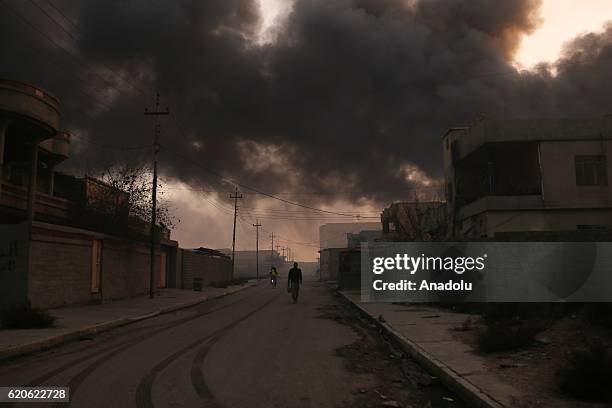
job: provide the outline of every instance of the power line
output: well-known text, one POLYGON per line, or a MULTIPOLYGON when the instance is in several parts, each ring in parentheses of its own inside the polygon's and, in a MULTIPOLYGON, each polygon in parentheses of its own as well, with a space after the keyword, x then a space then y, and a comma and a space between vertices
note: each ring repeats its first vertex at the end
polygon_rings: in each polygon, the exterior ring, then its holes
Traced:
MULTIPOLYGON (((74 80, 68 80, 68 85, 74 88, 83 95, 92 100, 96 104, 109 110, 114 109, 114 107, 110 105, 106 102, 99 99, 96 95, 89 92, 78 86, 74 80)), ((46 61, 50 62, 52 66, 54 66, 59 70, 63 72, 70 71, 65 65, 60 64, 49 57, 46 61)), ((14 45, 9 43, 4 45, 9 47, 18 52, 26 52, 26 50, 22 44, 19 48, 14 45)), ((39 56, 39 53, 33 50, 31 46, 27 47, 31 49, 30 54, 33 55, 39 56)), ((85 109, 85 114, 92 117, 89 113, 85 109)), ((2 0, 0 0, 1 4, 2 0)))
POLYGON ((75 28, 80 31, 80 28, 74 23, 72 19, 71 19, 65 14, 49 0, 46 0, 47 4, 53 9, 69 23, 75 28))
POLYGON ((166 149, 164 150, 180 158, 189 162, 193 165, 210 173, 213 174, 223 181, 230 183, 247 190, 252 191, 265 196, 285 203, 291 205, 315 211, 322 213, 336 215, 351 218, 356 218, 355 214, 344 212, 340 212, 322 209, 310 206, 300 203, 284 199, 274 195, 244 184, 232 179, 227 178, 215 171, 203 166, 199 163, 190 158, 170 149, 166 149))
MULTIPOLYGON (((37 3, 34 0, 30 0, 30 3, 43 13, 46 17, 56 25, 70 37, 75 42, 77 41, 76 37, 37 3)), ((137 91, 143 96, 150 96, 152 92, 147 92, 135 85, 132 81, 128 81, 122 78, 122 76, 112 68, 104 63, 100 64, 109 71, 115 74, 116 77, 121 81, 137 91)), ((84 33, 80 28, 80 27, 70 19, 55 6, 51 2, 47 1, 47 3, 51 5, 54 10, 58 11, 63 18, 71 23, 78 31, 82 36, 84 33)), ((122 90, 115 87, 104 78, 94 73, 99 77, 116 90, 122 93, 122 90)), ((73 55, 75 54, 69 53, 83 62, 83 58, 73 55)), ((89 66, 85 61, 84 63, 89 66)))
POLYGON ((30 28, 56 47, 60 49, 75 59, 79 61, 80 64, 90 69, 91 69, 92 73, 106 83, 112 88, 119 92, 123 92, 117 88, 109 81, 98 73, 96 72, 95 68, 85 61, 82 57, 77 55, 71 51, 67 49, 48 36, 48 35, 33 24, 26 18, 20 13, 6 3, 5 0, 0 0, 0 3, 4 5, 9 11, 30 28))
POLYGON ((34 6, 39 10, 53 22, 64 32, 71 38, 75 41, 76 41, 76 37, 62 25, 58 22, 45 10, 37 3, 33 0, 29 0, 32 5, 34 6))
POLYGON ((99 148, 119 150, 140 150, 152 148, 155 145, 149 144, 150 145, 129 146, 111 145, 98 143, 90 139, 77 134, 70 133, 72 137, 79 139, 83 142, 99 148))

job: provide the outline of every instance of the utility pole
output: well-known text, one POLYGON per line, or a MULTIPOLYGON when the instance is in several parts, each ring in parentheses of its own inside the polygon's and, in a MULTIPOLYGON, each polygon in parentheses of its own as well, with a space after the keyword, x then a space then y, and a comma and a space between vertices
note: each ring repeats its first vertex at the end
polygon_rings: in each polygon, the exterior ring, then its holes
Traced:
POLYGON ((237 211, 238 199, 239 199, 243 198, 242 194, 238 194, 238 187, 236 186, 234 194, 230 194, 230 198, 234 199, 235 208, 234 215, 233 230, 232 253, 232 271, 231 278, 233 281, 234 277, 235 257, 235 247, 236 229, 237 211))
POLYGON ((274 234, 272 231, 271 236, 271 254, 270 258, 271 262, 271 266, 275 265, 274 264, 274 234))
POLYGON ((262 225, 257 219, 255 224, 252 225, 256 228, 256 277, 258 283, 259 281, 259 248, 258 246, 259 228, 262 225))
POLYGON ((158 92, 156 95, 156 101, 155 110, 151 111, 146 107, 144 113, 146 115, 153 115, 155 124, 154 133, 154 143, 153 172, 152 197, 151 228, 150 226, 150 269, 149 296, 152 300, 154 297, 154 280, 155 260, 156 230, 156 218, 157 204, 156 200, 157 190, 157 157, 160 147, 159 139, 160 137, 160 125, 157 118, 161 115, 168 115, 169 111, 167 107, 163 112, 159 109, 160 95, 158 92))
POLYGON ((282 257, 285 258, 285 253, 286 247, 281 247, 282 253, 282 257))

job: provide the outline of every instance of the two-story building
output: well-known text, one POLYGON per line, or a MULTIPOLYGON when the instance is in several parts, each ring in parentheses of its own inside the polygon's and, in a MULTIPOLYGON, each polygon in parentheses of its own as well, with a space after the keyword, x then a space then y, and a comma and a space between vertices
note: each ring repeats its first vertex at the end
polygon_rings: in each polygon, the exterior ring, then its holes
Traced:
POLYGON ((567 119, 481 120, 471 126, 451 128, 443 136, 444 171, 450 236, 457 239, 470 238, 494 238, 497 233, 505 232, 606 230, 612 228, 612 192, 609 183, 612 178, 612 169, 609 163, 612 157, 612 116, 591 119, 567 119))
MULTIPOLYGON (((95 179, 63 175, 55 171, 56 166, 70 157, 70 135, 60 129, 60 101, 49 93, 35 86, 18 81, 0 80, 0 309, 24 303, 27 299, 35 306, 46 308, 109 299, 123 298, 147 293, 150 283, 149 271, 150 261, 150 228, 146 220, 129 219, 127 202, 129 195, 95 179)), ((160 228, 155 260, 154 287, 177 286, 176 259, 177 242, 170 239, 168 230, 160 228)))

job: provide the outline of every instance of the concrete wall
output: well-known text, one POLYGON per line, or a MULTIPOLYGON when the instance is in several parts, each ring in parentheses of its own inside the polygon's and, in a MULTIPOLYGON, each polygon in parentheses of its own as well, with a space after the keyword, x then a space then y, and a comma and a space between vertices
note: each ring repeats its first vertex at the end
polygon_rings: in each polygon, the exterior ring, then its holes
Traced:
MULTIPOLYGON (((28 277, 28 297, 35 307, 50 308, 110 299, 123 299, 145 294, 149 292, 149 248, 147 243, 131 241, 83 230, 40 223, 36 223, 33 229, 30 252, 30 265, 28 277), (93 242, 95 238, 102 242, 102 253, 100 277, 100 292, 92 293, 92 274, 93 242)), ((160 255, 158 251, 156 258, 154 284, 159 287, 160 255)), ((164 246, 162 250, 167 253, 172 249, 164 246)))
POLYGON ((330 281, 337 280, 338 276, 340 260, 340 253, 346 250, 346 248, 332 248, 328 249, 320 250, 320 279, 323 281, 330 281))
POLYGON ((358 233, 364 230, 382 230, 382 226, 380 222, 362 222, 360 223, 330 223, 322 225, 319 228, 320 249, 333 248, 342 248, 347 247, 347 233, 358 233))
POLYGON ((28 279, 28 296, 33 306, 44 308, 49 308, 72 304, 85 303, 91 300, 91 279, 90 272, 91 268, 92 242, 91 236, 80 234, 72 234, 56 230, 36 228, 33 231, 30 252, 30 265, 28 279))
POLYGON ((579 230, 578 226, 606 226, 612 229, 612 209, 573 209, 571 210, 525 210, 503 211, 489 211, 464 220, 462 224, 462 230, 467 238, 479 238, 484 237, 493 238, 496 232, 552 231, 564 231, 579 230))
POLYGON ((574 208, 587 207, 591 208, 612 207, 612 190, 610 186, 612 179, 612 142, 603 140, 604 141, 548 142, 540 143, 540 155, 543 183, 543 194, 544 206, 554 208, 565 207, 574 208), (607 159, 607 170, 608 186, 578 186, 576 182, 575 155, 605 155, 607 159))
POLYGON ((28 245, 29 239, 27 222, 19 224, 0 225, 0 310, 5 309, 17 304, 23 304, 27 298, 28 245))
POLYGON ((361 252, 358 248, 353 250, 345 250, 340 252, 339 261, 340 262, 338 280, 338 288, 344 290, 352 290, 361 288, 361 252))
MULTIPOLYGON (((149 291, 150 269, 150 250, 147 244, 121 240, 107 239, 103 241, 102 256, 101 291, 103 299, 117 299, 128 298, 148 293, 149 291)), ((160 253, 156 251, 154 280, 156 287, 160 286, 159 278, 160 264, 160 253)))
POLYGON ((193 289, 193 284, 194 278, 201 278, 203 286, 207 286, 214 282, 228 281, 231 276, 231 260, 227 258, 215 257, 199 253, 193 250, 179 249, 181 260, 182 275, 181 280, 183 289, 193 289))

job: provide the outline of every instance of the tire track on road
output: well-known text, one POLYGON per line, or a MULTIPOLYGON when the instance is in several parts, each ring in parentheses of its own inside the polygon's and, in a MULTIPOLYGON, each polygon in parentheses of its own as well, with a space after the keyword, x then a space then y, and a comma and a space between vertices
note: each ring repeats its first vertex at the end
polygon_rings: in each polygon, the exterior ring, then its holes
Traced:
MULTIPOLYGON (((198 339, 164 359, 151 369, 149 373, 143 377, 137 387, 136 396, 136 406, 139 408, 154 408, 152 396, 152 386, 157 376, 175 360, 179 357, 193 348, 210 339, 213 344, 226 332, 230 330, 240 323, 246 320, 262 310, 282 295, 279 293, 259 307, 253 310, 242 317, 214 332, 198 339)), ((212 393, 208 389, 209 399, 213 406, 222 407, 214 399, 212 393)))
MULTIPOLYGON (((68 384, 71 392, 71 399, 76 393, 79 387, 84 381, 90 375, 104 363, 111 358, 140 343, 141 342, 167 330, 174 328, 199 318, 233 306, 242 302, 254 296, 257 292, 253 292, 246 296, 242 297, 231 303, 199 313, 193 316, 189 316, 167 324, 159 329, 146 333, 138 338, 127 341, 119 345, 108 353, 95 360, 89 365, 73 376, 68 384)), ((92 353, 93 357, 99 355, 99 353, 92 353)))
MULTIPOLYGON (((136 338, 132 338, 122 342, 105 347, 101 350, 97 350, 90 353, 85 356, 61 365, 57 368, 47 372, 26 384, 27 387, 33 387, 43 385, 42 383, 67 370, 70 368, 99 356, 94 362, 73 376, 68 384, 72 400, 78 388, 83 381, 88 376, 107 360, 125 350, 145 340, 166 330, 174 328, 196 319, 236 305, 256 295, 257 291, 250 291, 247 295, 227 304, 200 312, 192 316, 187 316, 181 319, 166 323, 151 325, 143 328, 133 329, 127 334, 134 334, 132 332, 150 329, 155 329, 136 338), (99 353, 107 353, 102 356, 99 353)), ((55 407, 64 407, 72 403, 68 404, 64 403, 53 405, 55 407)), ((203 305, 195 305, 195 309, 203 305)), ((13 407, 16 405, 9 405, 6 407, 13 407)), ((52 358, 57 357, 55 354, 52 358)))

